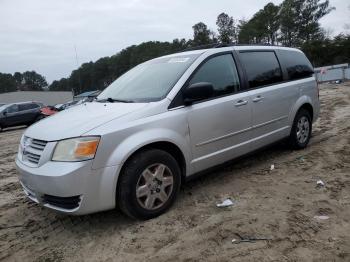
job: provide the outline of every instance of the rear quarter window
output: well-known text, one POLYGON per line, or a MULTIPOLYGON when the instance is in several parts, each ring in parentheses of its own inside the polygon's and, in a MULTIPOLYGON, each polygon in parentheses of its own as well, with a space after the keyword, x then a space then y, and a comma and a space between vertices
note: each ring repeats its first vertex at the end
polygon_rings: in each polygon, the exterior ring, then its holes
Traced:
POLYGON ((296 51, 280 50, 279 51, 278 56, 281 62, 281 63, 286 69, 288 76, 289 80, 296 80, 306 78, 313 76, 314 72, 313 67, 310 62, 307 58, 304 53, 296 51))
POLYGON ((23 111, 29 109, 26 107, 28 106, 24 104, 20 104, 19 106, 18 104, 18 109, 19 111, 23 111))
POLYGON ((34 104, 29 104, 29 109, 35 109, 40 107, 40 105, 39 104, 33 103, 34 104))
POLYGON ((244 51, 239 54, 240 59, 242 62, 246 72, 249 84, 249 88, 255 88, 269 85, 276 84, 283 81, 282 72, 279 63, 275 54, 275 52, 271 51, 244 51))

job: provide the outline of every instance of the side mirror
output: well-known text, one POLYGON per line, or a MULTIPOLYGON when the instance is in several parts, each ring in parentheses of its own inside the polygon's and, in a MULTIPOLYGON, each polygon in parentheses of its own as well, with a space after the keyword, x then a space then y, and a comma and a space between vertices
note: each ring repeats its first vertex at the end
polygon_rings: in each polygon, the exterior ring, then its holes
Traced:
POLYGON ((213 86, 211 83, 205 82, 201 82, 190 85, 184 91, 184 99, 185 105, 189 105, 196 101, 202 100, 205 99, 212 97, 214 90, 213 86))
POLYGON ((5 111, 2 113, 4 117, 5 116, 7 115, 7 111, 5 111))

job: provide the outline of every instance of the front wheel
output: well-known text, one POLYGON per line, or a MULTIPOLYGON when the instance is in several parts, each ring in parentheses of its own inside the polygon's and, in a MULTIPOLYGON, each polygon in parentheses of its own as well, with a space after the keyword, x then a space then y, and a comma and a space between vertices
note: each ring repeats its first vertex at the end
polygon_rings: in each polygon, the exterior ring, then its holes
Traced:
POLYGON ((158 216, 166 211, 174 202, 180 187, 181 181, 181 177, 180 168, 176 160, 168 153, 164 151, 156 149, 150 149, 138 153, 128 160, 120 175, 117 193, 117 199, 120 209, 127 215, 133 218, 142 219, 150 219, 158 216))
POLYGON ((292 148, 297 149, 301 149, 305 148, 308 144, 311 137, 312 129, 312 122, 310 114, 307 110, 303 109, 299 110, 294 120, 291 132, 289 139, 292 148))

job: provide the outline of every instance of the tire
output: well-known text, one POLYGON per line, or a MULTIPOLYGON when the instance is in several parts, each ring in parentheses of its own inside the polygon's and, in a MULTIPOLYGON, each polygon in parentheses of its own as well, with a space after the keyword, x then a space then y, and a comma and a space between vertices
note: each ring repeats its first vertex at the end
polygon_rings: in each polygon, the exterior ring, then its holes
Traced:
POLYGON ((293 149, 302 149, 306 148, 310 140, 312 131, 312 119, 310 114, 307 110, 303 109, 300 109, 296 115, 295 119, 294 120, 291 132, 289 139, 290 144, 293 149))
POLYGON ((3 128, 0 124, 0 134, 3 130, 3 128))
POLYGON ((117 202, 122 212, 132 218, 143 220, 154 218, 162 214, 171 207, 175 200, 180 188, 181 180, 181 173, 179 165, 172 155, 164 151, 156 149, 150 149, 138 152, 127 161, 120 175, 117 190, 117 202))

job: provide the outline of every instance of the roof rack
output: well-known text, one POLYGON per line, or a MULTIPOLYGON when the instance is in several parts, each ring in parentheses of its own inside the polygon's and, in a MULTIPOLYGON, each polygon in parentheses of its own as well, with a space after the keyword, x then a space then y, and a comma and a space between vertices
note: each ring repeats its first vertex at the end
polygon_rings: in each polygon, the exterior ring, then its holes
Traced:
POLYGON ((236 46, 269 46, 284 47, 282 46, 276 45, 272 45, 268 43, 264 44, 245 44, 227 43, 212 43, 214 44, 201 45, 187 48, 179 52, 183 52, 196 50, 207 49, 218 48, 236 46))
POLYGON ((215 43, 213 44, 200 45, 198 46, 190 47, 180 51, 180 52, 191 51, 196 50, 207 49, 216 48, 220 45, 221 45, 223 44, 215 43))

